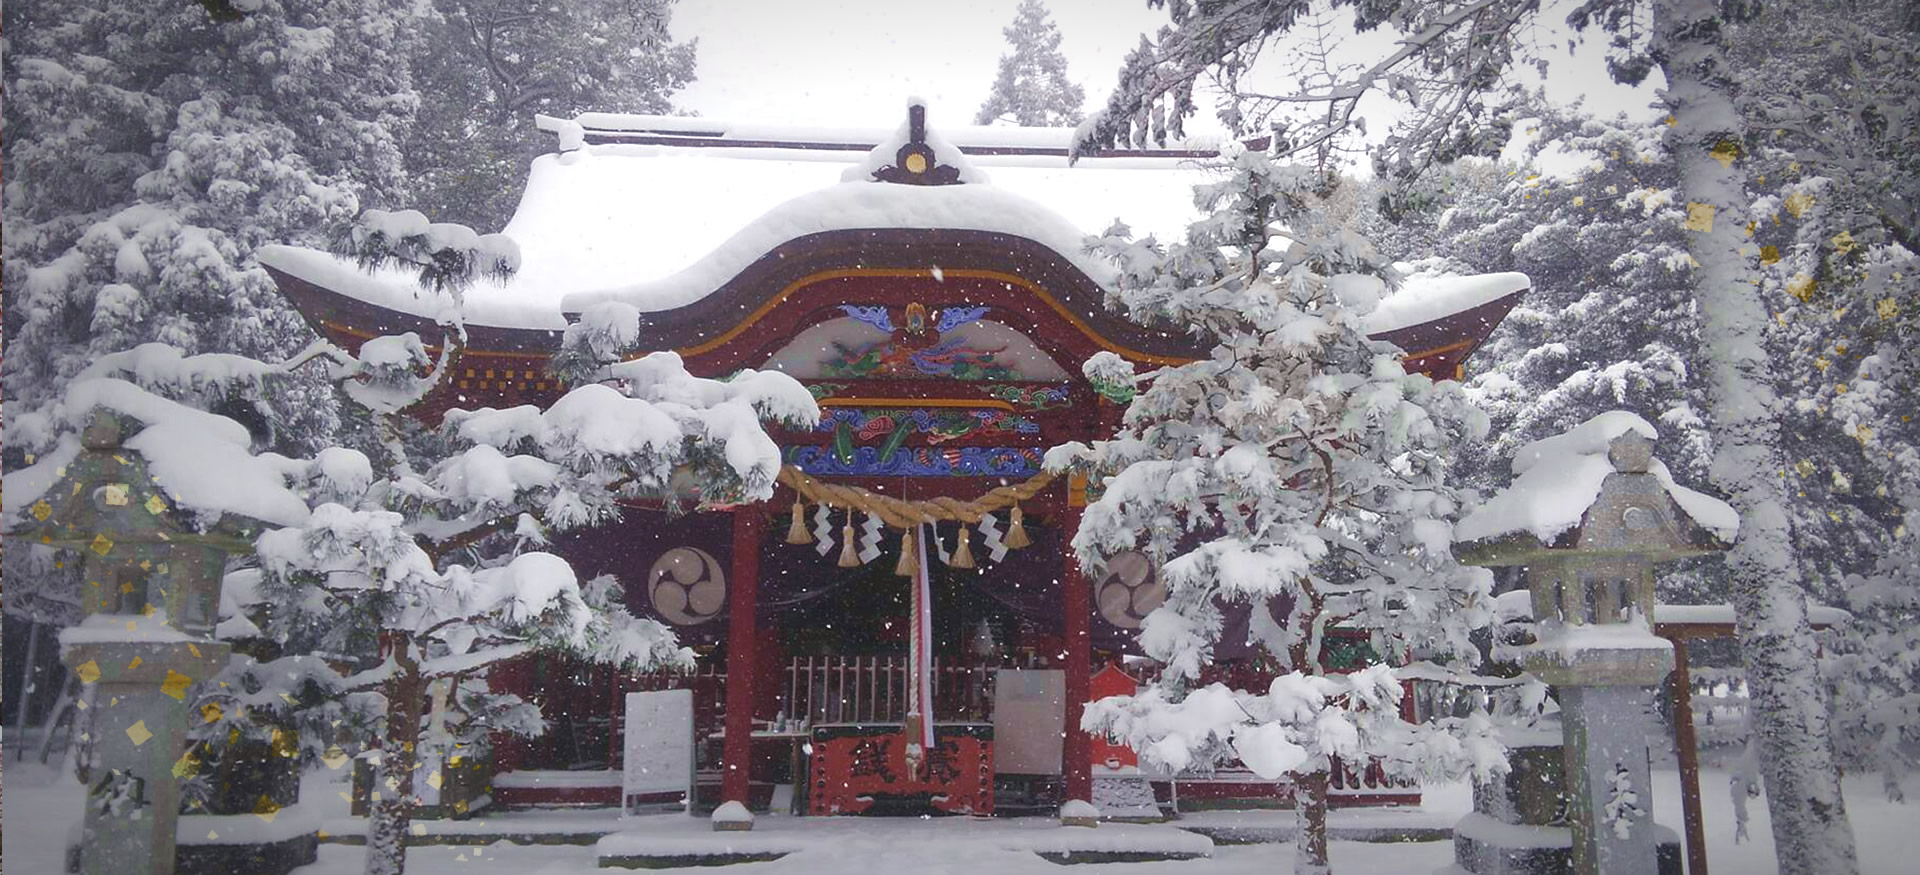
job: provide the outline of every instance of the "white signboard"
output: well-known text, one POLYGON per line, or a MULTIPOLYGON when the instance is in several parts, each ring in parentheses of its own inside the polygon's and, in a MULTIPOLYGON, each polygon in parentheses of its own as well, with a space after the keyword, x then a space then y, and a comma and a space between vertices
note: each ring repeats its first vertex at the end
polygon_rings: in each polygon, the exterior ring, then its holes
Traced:
POLYGON ((996 673, 994 715, 994 769, 998 774, 1061 775, 1063 745, 1065 674, 1058 670, 1021 670, 1001 669, 996 673))
POLYGON ((673 690, 627 693, 625 705, 624 765, 622 783, 622 812, 627 814, 635 796, 671 792, 684 792, 691 803, 695 770, 692 690, 673 690))

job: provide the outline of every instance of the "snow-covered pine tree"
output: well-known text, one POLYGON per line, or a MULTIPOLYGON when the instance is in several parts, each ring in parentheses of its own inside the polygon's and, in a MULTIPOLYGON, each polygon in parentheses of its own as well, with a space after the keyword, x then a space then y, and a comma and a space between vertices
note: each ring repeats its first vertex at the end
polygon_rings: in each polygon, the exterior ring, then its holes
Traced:
POLYGON ((1013 22, 1002 31, 1012 49, 1011 53, 1002 55, 991 91, 974 118, 976 125, 1007 123, 1023 126, 1069 126, 1079 124, 1083 120, 1084 89, 1067 76, 1066 60, 1060 49, 1062 38, 1041 0, 1022 0, 1013 22))
MULTIPOLYGON (((410 118, 416 99, 406 64, 418 39, 419 7, 376 0, 264 0, 235 15, 215 17, 204 4, 24 1, 6 4, 4 185, 6 314, 5 405, 11 420, 56 398, 75 375, 102 355, 156 340, 190 353, 220 349, 275 360, 292 354, 312 338, 253 259, 254 248, 268 242, 323 243, 331 229, 367 206, 394 200, 405 186, 397 134, 410 118)), ((330 424, 312 421, 276 437, 281 449, 311 452, 330 424)), ((287 414, 329 407, 288 398, 282 424, 299 422, 287 414)))
MULTIPOLYGON (((1367 227, 1421 272, 1521 271, 1534 278, 1534 287, 1476 354, 1466 388, 1474 403, 1491 416, 1493 440, 1455 453, 1453 471, 1464 483, 1487 491, 1505 482, 1506 460, 1521 445, 1559 433, 1606 410, 1629 409, 1662 426, 1673 467, 1704 480, 1711 447, 1706 421, 1702 361, 1680 205, 1674 202, 1674 169, 1662 143, 1665 127, 1655 122, 1604 121, 1541 105, 1523 163, 1495 163, 1473 158, 1438 168, 1395 201, 1385 196, 1392 183, 1373 183, 1392 209, 1378 209, 1366 217, 1367 227), (1536 161, 1549 145, 1592 161, 1570 178, 1542 174, 1536 161)), ((1662 600, 1685 602, 1726 601, 1725 579, 1718 562, 1699 562, 1662 573, 1662 600)))
POLYGON ((435 14, 428 28, 432 50, 414 54, 412 72, 426 98, 420 105, 416 123, 405 142, 406 167, 414 178, 412 205, 437 218, 485 230, 501 230, 513 214, 530 161, 551 145, 547 136, 533 128, 536 113, 565 117, 586 111, 673 113, 672 96, 695 78, 695 41, 674 42, 668 28, 675 0, 581 0, 557 4, 540 0, 431 0, 435 14))
MULTIPOLYGON (((483 697, 463 680, 492 662, 535 648, 551 648, 633 668, 685 664, 690 658, 664 626, 626 613, 616 580, 604 577, 582 585, 562 558, 540 550, 550 533, 617 520, 621 499, 759 501, 772 495, 780 453, 760 425, 765 420, 811 425, 819 409, 803 386, 783 374, 744 371, 724 381, 694 378, 671 352, 606 366, 604 381, 577 385, 552 406, 450 411, 438 427, 427 427, 403 413, 446 373, 460 335, 451 324, 437 360, 416 334, 374 338, 352 355, 321 342, 276 365, 230 354, 185 355, 156 342, 100 358, 39 410, 21 418, 9 438, 40 458, 18 482, 34 482, 39 469, 58 466, 94 406, 104 403, 164 434, 139 446, 156 471, 186 478, 161 484, 191 509, 196 496, 212 496, 204 519, 271 501, 278 526, 256 539, 262 597, 272 603, 261 636, 372 666, 345 679, 306 660, 269 673, 243 663, 232 676, 253 678, 228 698, 241 716, 283 692, 325 697, 378 688, 386 716, 366 869, 372 875, 402 873, 419 759, 429 743, 458 739, 457 726, 423 739, 432 716, 421 712, 436 679, 448 682, 435 697, 468 717, 471 732, 504 722, 526 730, 535 722, 516 702, 483 697), (255 400, 300 369, 320 367, 360 409, 350 414, 382 420, 375 455, 333 446, 310 459, 295 459, 222 445, 224 456, 190 446, 195 438, 247 442, 245 428, 189 406, 236 395, 255 400), (195 466, 224 459, 219 478, 195 466)), ((373 212, 348 237, 364 260, 412 265, 435 294, 449 294, 480 271, 512 269, 512 246, 454 225, 424 226, 413 215, 373 212)), ((9 488, 7 514, 23 513, 30 498, 9 488)))
POLYGON ((1767 3, 1753 22, 1733 32, 1732 57, 1751 73, 1735 97, 1755 130, 1773 132, 1754 143, 1749 159, 1763 287, 1778 309, 1772 323, 1785 398, 1783 450, 1797 557, 1820 598, 1852 610, 1854 619, 1825 636, 1823 666, 1833 689, 1835 751, 1848 770, 1878 769, 1888 794, 1901 796, 1900 780, 1913 761, 1902 748, 1920 739, 1920 663, 1915 663, 1913 611, 1920 602, 1920 562, 1915 562, 1915 511, 1920 508, 1920 429, 1910 401, 1920 394, 1920 241, 1920 118, 1905 109, 1920 101, 1920 83, 1905 73, 1920 63, 1919 22, 1908 3, 1857 0, 1836 15, 1832 6, 1803 2, 1767 3))
MULTIPOLYGON (((1593 25, 1611 33, 1609 66, 1616 80, 1637 84, 1658 68, 1668 84, 1662 95, 1671 117, 1668 146, 1677 168, 1676 188, 1687 208, 1688 247, 1701 332, 1714 452, 1711 479, 1743 515, 1742 536, 1728 560, 1775 834, 1782 871, 1800 875, 1857 870, 1829 732, 1829 716, 1806 615, 1807 582, 1794 559, 1778 422, 1783 400, 1774 385, 1768 342, 1770 312, 1760 295, 1759 246, 1748 240, 1750 159, 1762 142, 1748 132, 1766 130, 1743 115, 1742 80, 1759 81, 1765 70, 1740 67, 1765 53, 1730 54, 1729 40, 1764 4, 1707 0, 1585 0, 1567 18, 1579 30, 1593 25)), ((1378 91, 1404 96, 1417 107, 1376 157, 1376 169, 1399 180, 1491 141, 1483 134, 1502 116, 1487 98, 1500 92, 1501 75, 1526 49, 1509 32, 1536 19, 1540 5, 1529 0, 1482 0, 1466 3, 1396 0, 1355 4, 1357 28, 1387 25, 1405 36, 1397 48, 1334 89, 1315 94, 1279 94, 1238 84, 1263 49, 1295 27, 1306 4, 1167 4, 1174 25, 1129 58, 1106 110, 1082 130, 1080 148, 1177 135, 1197 78, 1208 75, 1226 86, 1225 120, 1237 130, 1247 127, 1246 107, 1277 104, 1336 107, 1326 124, 1316 115, 1306 144, 1350 125, 1360 97, 1378 91)), ((1870 108, 1853 103, 1849 116, 1868 130, 1911 115, 1897 99, 1870 108)), ((1846 105, 1874 88, 1850 95, 1835 88, 1822 92, 1829 106, 1846 105)), ((1910 27, 1911 14, 1896 11, 1895 21, 1910 27)), ((1286 147, 1301 149, 1300 137, 1289 136, 1286 147)))
MULTIPOLYGON (((1342 677, 1325 673, 1323 643, 1331 625, 1366 630, 1382 659, 1477 660, 1468 634, 1491 621, 1490 573, 1456 565, 1449 549, 1457 498, 1445 480, 1446 452, 1483 434, 1485 423, 1456 386, 1405 373, 1392 346, 1367 339, 1363 320, 1398 277, 1362 237, 1327 222, 1319 204, 1337 180, 1300 166, 1274 164, 1264 152, 1241 152, 1222 181, 1195 190, 1208 215, 1190 227, 1186 241, 1165 248, 1116 228, 1097 244, 1121 269, 1110 299, 1137 320, 1187 329, 1216 343, 1207 359, 1142 375, 1118 436, 1090 447, 1071 443, 1049 453, 1048 465, 1105 475, 1103 493, 1087 509, 1073 547, 1091 568, 1120 552, 1140 549, 1161 565, 1170 589, 1167 603, 1144 620, 1141 644, 1167 667, 1164 686, 1141 696, 1102 700, 1089 708, 1085 727, 1124 735, 1146 757, 1176 768, 1237 756, 1267 778, 1292 772, 1301 826, 1295 872, 1326 872, 1326 782, 1332 758, 1378 758, 1396 775, 1504 769, 1503 753, 1485 737, 1485 719, 1413 726, 1398 717, 1400 689, 1387 664, 1342 677), (1266 691, 1234 691, 1217 685, 1189 692, 1221 633, 1223 602, 1251 603, 1258 642, 1278 664, 1294 669, 1266 691), (1286 620, 1263 622, 1272 604, 1286 620)), ((1086 365, 1095 383, 1124 384, 1135 379, 1124 362, 1102 353, 1086 365)))
POLYGON ((1742 515, 1742 537, 1727 557, 1746 678, 1753 692, 1752 727, 1759 744, 1777 854, 1783 873, 1825 873, 1858 871, 1831 738, 1828 702, 1807 617, 1807 591, 1794 554, 1778 417, 1783 406, 1766 337, 1772 320, 1761 294, 1760 250, 1749 238, 1749 159, 1757 145, 1735 101, 1740 73, 1727 53, 1731 31, 1757 11, 1756 4, 1717 4, 1708 0, 1658 0, 1652 7, 1652 36, 1641 71, 1657 65, 1668 81, 1662 97, 1671 114, 1668 145, 1678 167, 1678 191, 1687 206, 1688 251, 1695 266, 1694 289, 1701 316, 1714 446, 1711 477, 1742 515))

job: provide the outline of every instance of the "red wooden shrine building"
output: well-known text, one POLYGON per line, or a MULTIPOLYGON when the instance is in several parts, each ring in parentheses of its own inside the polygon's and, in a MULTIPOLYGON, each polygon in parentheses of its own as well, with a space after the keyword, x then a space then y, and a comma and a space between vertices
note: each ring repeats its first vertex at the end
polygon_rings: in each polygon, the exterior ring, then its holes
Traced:
MULTIPOLYGON (((809 813, 1050 811, 1061 800, 1094 798, 1094 776, 1150 779, 1165 803, 1172 776, 1139 776, 1131 753, 1077 731, 1083 703, 1144 679, 1118 672, 1142 616, 1165 597, 1146 562, 1116 561, 1102 581, 1084 577, 1066 549, 1087 498, 1085 483, 1046 476, 1040 457, 1051 446, 1109 436, 1123 410, 1082 377, 1080 364, 1095 352, 1112 351, 1145 369, 1204 355, 1192 339, 1143 328, 1105 309, 1101 284, 1110 269, 1084 253, 1083 239, 1118 217, 1171 238, 1194 216, 1190 190, 1217 149, 1206 144, 1100 154, 1066 166, 1067 130, 962 128, 948 140, 926 130, 918 106, 898 132, 758 130, 700 119, 599 115, 540 122, 558 135, 560 151, 539 158, 509 233, 522 245, 523 268, 512 281, 473 289, 464 303, 469 347, 427 409, 551 403, 560 393, 544 366, 569 316, 601 300, 625 300, 642 310, 645 348, 678 350, 692 374, 719 378, 742 368, 781 369, 806 384, 823 409, 817 428, 774 432, 788 464, 773 502, 669 518, 647 507, 558 545, 582 576, 617 573, 633 611, 663 620, 702 655, 691 677, 622 677, 534 657, 494 668, 489 683, 539 702, 553 727, 538 743, 496 743, 496 802, 617 802, 621 693, 669 685, 694 687, 703 801, 779 802, 809 813), (904 769, 910 589, 896 572, 902 529, 823 494, 910 507, 993 506, 991 515, 935 519, 923 535, 931 613, 933 747, 922 768, 904 769)), ((442 309, 403 277, 364 273, 324 253, 276 247, 262 258, 280 287, 324 336, 351 349, 372 336, 412 331, 436 339, 442 309)), ((1375 335, 1406 349, 1408 368, 1450 379, 1527 288, 1526 277, 1512 274, 1413 283, 1374 314, 1375 335)), ((1256 676, 1243 609, 1221 645, 1219 672, 1256 676)), ((1271 795, 1274 789, 1215 779, 1182 782, 1185 794, 1271 795)), ((1409 791, 1360 780, 1349 801, 1403 800, 1409 791)))

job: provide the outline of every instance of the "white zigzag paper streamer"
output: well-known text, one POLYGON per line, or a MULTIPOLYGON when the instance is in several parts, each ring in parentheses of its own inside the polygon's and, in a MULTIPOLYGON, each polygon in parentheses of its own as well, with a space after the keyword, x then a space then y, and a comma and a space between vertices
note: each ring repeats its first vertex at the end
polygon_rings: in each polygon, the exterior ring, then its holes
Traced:
POLYGON ((1002 561, 1008 552, 1008 548, 1003 541, 994 516, 990 513, 983 515, 977 527, 982 539, 982 547, 988 550, 991 559, 996 562, 1002 561))
POLYGON ((862 563, 870 562, 881 554, 880 543, 884 526, 883 522, 878 515, 869 512, 862 526, 862 533, 859 539, 860 545, 858 555, 862 563))
POLYGON ((835 546, 833 536, 834 529, 831 518, 831 510, 826 504, 822 503, 816 506, 813 533, 815 537, 817 553, 822 557, 829 555, 835 546))
POLYGON ((950 564, 950 553, 944 540, 940 537, 937 526, 933 524, 927 524, 925 530, 932 542, 932 546, 940 561, 944 564, 950 564))

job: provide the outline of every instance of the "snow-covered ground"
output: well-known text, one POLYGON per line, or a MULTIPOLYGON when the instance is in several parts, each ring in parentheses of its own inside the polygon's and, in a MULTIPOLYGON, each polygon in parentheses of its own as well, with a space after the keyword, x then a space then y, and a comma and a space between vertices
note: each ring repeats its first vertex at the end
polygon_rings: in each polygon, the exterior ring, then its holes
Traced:
MULTIPOLYGON (((859 829, 834 829, 831 841, 773 862, 726 867, 743 875, 901 871, 923 875, 997 873, 1061 874, 1062 870, 1032 854, 967 845, 968 820, 954 819, 925 823, 874 819, 858 821, 859 829), (916 830, 915 841, 901 841, 902 826, 916 830)), ((80 808, 80 787, 36 763, 6 763, 4 784, 9 791, 4 822, 4 871, 18 875, 57 875, 63 842, 80 808)), ((426 875, 548 875, 598 872, 592 846, 522 846, 503 844, 417 847, 409 850, 409 871, 426 875)), ((1920 818, 1920 807, 1887 802, 1876 776, 1856 776, 1846 782, 1850 816, 1858 838, 1862 873, 1888 875, 1912 871, 1905 849, 1920 818)), ((1702 775, 1710 859, 1716 871, 1760 875, 1775 872, 1764 799, 1751 804, 1753 841, 1735 844, 1726 773, 1712 769, 1702 775)), ((1291 849, 1282 844, 1217 847, 1211 860, 1076 866, 1075 875, 1189 873, 1196 875, 1271 875, 1290 866, 1291 849)), ((1447 841, 1394 844, 1334 841, 1331 850, 1335 871, 1349 875, 1434 872, 1452 864, 1452 843, 1447 841)), ((1467 810, 1471 799, 1463 786, 1449 785, 1430 789, 1419 812, 1402 812, 1410 825, 1449 823, 1467 810)), ((365 848, 330 844, 321 847, 318 863, 299 870, 300 875, 350 875, 361 871, 365 848)), ((1660 822, 1678 828, 1681 824, 1677 774, 1671 771, 1655 771, 1655 811, 1660 822)), ((302 802, 332 818, 344 814, 345 803, 324 771, 307 781, 302 802)), ((1240 824, 1290 824, 1290 811, 1203 815, 1195 821, 1227 817, 1240 824)), ((1398 819, 1387 811, 1335 812, 1335 827, 1344 819, 1372 822, 1398 819)))

